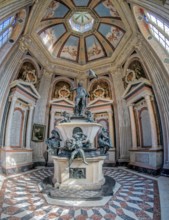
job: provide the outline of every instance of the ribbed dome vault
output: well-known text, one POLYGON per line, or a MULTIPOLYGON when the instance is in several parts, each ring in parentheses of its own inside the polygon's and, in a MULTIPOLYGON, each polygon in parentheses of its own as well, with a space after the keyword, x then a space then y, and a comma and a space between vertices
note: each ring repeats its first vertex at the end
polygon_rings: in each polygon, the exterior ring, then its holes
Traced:
POLYGON ((123 22, 120 17, 118 11, 112 1, 106 0, 99 1, 93 0, 72 0, 67 1, 61 0, 53 0, 49 5, 45 12, 41 21, 40 27, 44 27, 42 29, 38 29, 38 35, 42 44, 50 54, 53 58, 65 60, 73 62, 80 65, 84 65, 90 62, 111 57, 114 52, 119 45, 126 32, 123 22))

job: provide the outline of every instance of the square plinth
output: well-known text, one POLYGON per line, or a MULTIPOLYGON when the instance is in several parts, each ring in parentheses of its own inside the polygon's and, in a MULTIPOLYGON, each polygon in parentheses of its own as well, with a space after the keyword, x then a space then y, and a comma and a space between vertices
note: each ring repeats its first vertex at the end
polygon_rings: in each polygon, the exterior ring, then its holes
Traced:
POLYGON ((104 162, 105 156, 100 156, 92 158, 86 158, 88 165, 83 163, 82 159, 78 158, 74 160, 70 167, 68 167, 68 164, 69 160, 67 157, 63 157, 53 156, 54 166, 54 180, 57 181, 55 185, 55 187, 73 189, 87 189, 91 190, 96 189, 100 189, 102 185, 103 185, 105 181, 102 167, 104 162))

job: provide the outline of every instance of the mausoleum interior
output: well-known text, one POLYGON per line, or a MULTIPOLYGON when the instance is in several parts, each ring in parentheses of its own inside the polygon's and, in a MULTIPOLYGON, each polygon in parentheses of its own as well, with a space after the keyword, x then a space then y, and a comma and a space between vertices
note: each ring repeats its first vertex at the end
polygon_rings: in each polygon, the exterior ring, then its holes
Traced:
POLYGON ((169 0, 0 0, 0 220, 7 220, 111 220, 169 220, 169 68, 169 0))

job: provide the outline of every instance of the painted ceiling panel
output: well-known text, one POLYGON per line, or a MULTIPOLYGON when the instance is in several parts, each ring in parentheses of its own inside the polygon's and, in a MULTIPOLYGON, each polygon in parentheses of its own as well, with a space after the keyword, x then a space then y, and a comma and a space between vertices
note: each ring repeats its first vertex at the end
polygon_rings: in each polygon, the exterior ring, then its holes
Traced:
POLYGON ((101 45, 94 35, 92 35, 86 38, 87 57, 88 62, 89 61, 97 59, 103 57, 105 57, 105 54, 103 50, 101 45))
POLYGON ((98 30, 102 35, 106 37, 107 40, 111 43, 114 48, 116 48, 118 44, 122 38, 124 34, 124 31, 123 31, 118 27, 106 24, 101 24, 98 30))
POLYGON ((73 0, 74 4, 77 6, 87 6, 89 2, 89 0, 73 0))
POLYGON ((95 0, 70 0, 74 3, 74 7, 70 8, 69 0, 53 0, 49 5, 46 10, 45 14, 42 19, 40 24, 42 28, 38 33, 41 41, 45 46, 49 52, 51 56, 55 59, 60 58, 59 60, 63 59, 68 61, 72 61, 80 65, 84 65, 89 62, 112 56, 116 48, 127 31, 120 28, 124 26, 117 27, 120 19, 121 24, 124 24, 120 17, 116 9, 111 0, 105 0, 97 1, 100 3, 95 2, 95 0), (97 5, 90 8, 88 5, 97 5))
POLYGON ((107 1, 104 1, 100 3, 96 6, 94 10, 95 10, 97 14, 101 17, 119 17, 119 15, 114 6, 109 0, 105 0, 107 1))
POLYGON ((63 4, 57 1, 55 1, 53 0, 47 9, 43 18, 43 19, 56 18, 61 18, 66 17, 64 16, 68 13, 69 9, 68 7, 67 7, 63 4))
POLYGON ((62 58, 71 60, 76 61, 77 59, 78 53, 79 41, 79 37, 71 36, 70 36, 64 45, 62 51, 61 49, 60 57, 62 58))
POLYGON ((58 39, 66 32, 65 26, 63 24, 59 24, 57 25, 56 25, 44 30, 40 35, 41 39, 44 44, 48 49, 51 54, 53 51, 53 46, 58 39))

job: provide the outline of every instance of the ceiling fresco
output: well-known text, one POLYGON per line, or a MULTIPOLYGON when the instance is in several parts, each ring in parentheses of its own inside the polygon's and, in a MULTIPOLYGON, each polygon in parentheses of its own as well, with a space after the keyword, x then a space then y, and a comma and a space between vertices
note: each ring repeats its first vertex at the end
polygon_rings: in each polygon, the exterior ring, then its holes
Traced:
POLYGON ((61 53, 58 55, 62 58, 68 59, 70 60, 77 61, 78 55, 79 39, 79 37, 74 36, 70 36, 64 45, 62 51, 61 49, 61 53))
POLYGON ((73 0, 74 5, 78 7, 83 6, 88 6, 88 5, 90 1, 91 0, 85 0, 81 1, 77 0, 73 0))
POLYGON ((118 17, 119 19, 119 15, 117 11, 111 2, 107 0, 103 1, 102 1, 94 8, 95 12, 99 15, 97 16, 104 17, 118 17))
POLYGON ((53 58, 66 60, 70 62, 70 61, 80 65, 85 65, 85 64, 112 56, 126 32, 122 21, 117 10, 110 0, 104 0, 100 1, 92 0, 71 0, 67 1, 61 0, 52 0, 42 17, 40 24, 41 29, 38 29, 38 35, 41 41, 41 42, 53 58))

